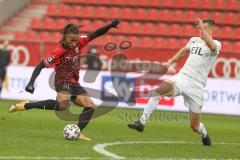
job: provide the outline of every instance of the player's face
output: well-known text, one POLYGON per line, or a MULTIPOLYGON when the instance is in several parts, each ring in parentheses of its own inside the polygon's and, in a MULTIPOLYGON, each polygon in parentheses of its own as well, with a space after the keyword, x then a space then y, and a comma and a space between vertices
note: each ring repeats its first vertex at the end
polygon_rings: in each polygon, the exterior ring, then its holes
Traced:
MULTIPOLYGON (((209 25, 207 24, 209 23, 204 23, 204 28, 211 37, 213 33, 213 27, 209 25)), ((200 35, 202 38, 202 33, 200 31, 200 35)))
POLYGON ((68 33, 70 34, 66 34, 64 43, 68 48, 73 49, 77 46, 78 41, 79 37, 79 34, 78 34, 68 33))

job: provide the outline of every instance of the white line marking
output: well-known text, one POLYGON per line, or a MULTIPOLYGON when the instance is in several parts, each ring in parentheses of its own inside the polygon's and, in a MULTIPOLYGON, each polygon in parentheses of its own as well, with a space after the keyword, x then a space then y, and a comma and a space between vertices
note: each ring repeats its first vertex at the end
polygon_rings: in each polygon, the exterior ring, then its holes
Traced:
MULTIPOLYGON (((139 141, 133 142, 135 141, 131 141, 127 142, 118 142, 108 143, 98 144, 93 147, 93 149, 97 152, 110 158, 124 160, 122 159, 127 159, 127 158, 120 156, 116 154, 110 152, 105 149, 105 147, 117 145, 128 144, 200 144, 200 142, 194 142, 178 141, 157 141, 149 142, 139 141)), ((218 143, 214 143, 214 145, 240 145, 240 143, 230 143, 220 142, 218 143)), ((186 159, 184 158, 161 158, 164 159, 186 159)), ((197 158, 193 158, 195 159, 197 160, 197 158)), ((158 159, 156 160, 160 160, 162 159, 158 159)))
POLYGON ((7 160, 89 160, 93 158, 90 157, 35 157, 19 156, 0 156, 0 159, 7 160))

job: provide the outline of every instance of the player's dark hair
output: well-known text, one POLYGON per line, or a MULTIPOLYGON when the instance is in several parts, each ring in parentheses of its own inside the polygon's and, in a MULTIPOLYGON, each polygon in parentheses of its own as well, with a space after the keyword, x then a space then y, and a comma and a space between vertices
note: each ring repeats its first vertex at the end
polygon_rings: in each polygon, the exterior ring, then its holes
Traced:
POLYGON ((205 18, 207 19, 203 19, 203 23, 207 23, 208 25, 215 26, 215 21, 214 20, 210 18, 205 18))
POLYGON ((79 34, 80 33, 79 28, 80 26, 70 23, 71 24, 68 24, 63 28, 61 32, 62 34, 62 38, 59 42, 59 44, 62 44, 64 42, 66 34, 79 34))

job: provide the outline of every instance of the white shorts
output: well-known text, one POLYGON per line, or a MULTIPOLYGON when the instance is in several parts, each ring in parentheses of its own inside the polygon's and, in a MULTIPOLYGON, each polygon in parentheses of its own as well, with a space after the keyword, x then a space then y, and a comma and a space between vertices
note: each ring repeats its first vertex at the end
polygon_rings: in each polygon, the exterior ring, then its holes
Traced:
POLYGON ((195 113, 201 113, 202 108, 203 104, 203 96, 204 92, 203 91, 204 85, 196 80, 182 73, 179 73, 174 76, 174 77, 170 79, 174 84, 174 97, 177 96, 182 95, 184 99, 184 103, 189 109, 191 111, 195 113))

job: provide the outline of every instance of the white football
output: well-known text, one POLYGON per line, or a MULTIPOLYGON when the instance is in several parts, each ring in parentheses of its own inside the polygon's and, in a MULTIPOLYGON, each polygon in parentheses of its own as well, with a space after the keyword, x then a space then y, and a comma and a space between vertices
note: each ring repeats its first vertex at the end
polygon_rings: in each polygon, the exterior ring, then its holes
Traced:
POLYGON ((69 124, 67 125, 66 125, 63 132, 64 136, 65 139, 68 140, 79 140, 79 139, 81 132, 79 127, 75 124, 69 124))

